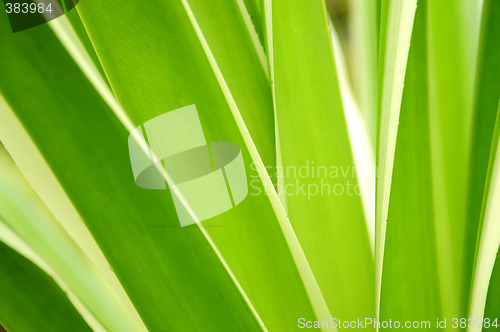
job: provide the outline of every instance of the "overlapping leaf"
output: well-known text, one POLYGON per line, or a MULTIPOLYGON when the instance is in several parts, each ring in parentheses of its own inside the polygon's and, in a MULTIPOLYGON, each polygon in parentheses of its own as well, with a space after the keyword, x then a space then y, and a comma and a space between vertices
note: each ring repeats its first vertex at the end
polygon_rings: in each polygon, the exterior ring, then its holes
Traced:
POLYGON ((340 94, 324 1, 293 2, 274 0, 267 9, 267 23, 271 22, 273 33, 268 35, 270 61, 274 87, 279 138, 284 182, 282 189, 285 198, 289 217, 333 317, 344 319, 373 316, 373 264, 360 197, 354 193, 357 181, 340 94))
POLYGON ((390 319, 401 322, 412 321, 430 321, 434 324, 434 320, 440 316, 440 300, 437 273, 435 223, 433 206, 432 183, 430 168, 430 149, 427 107, 428 103, 427 91, 426 30, 427 2, 421 0, 417 8, 405 80, 405 87, 402 101, 392 181, 385 246, 381 299, 381 320, 387 321, 390 319), (411 305, 406 304, 411 299, 411 305))
POLYGON ((65 332, 66 331, 91 331, 90 327, 84 321, 63 292, 52 279, 32 263, 0 241, 0 298, 0 324, 9 332, 21 331, 26 332, 45 330, 65 332))
MULTIPOLYGON (((187 325, 216 330, 224 328, 259 329, 258 321, 207 241, 196 226, 180 229, 171 198, 166 192, 146 191, 135 186, 130 169, 127 145, 128 132, 100 98, 46 26, 7 39, 2 45, 2 57, 14 65, 2 66, 6 79, 2 81, 2 92, 24 126, 30 134, 104 252, 147 326, 150 330, 179 329, 187 325), (29 81, 10 80, 21 72, 30 73, 29 81), (32 98, 25 99, 17 93, 23 88, 32 91, 32 98), (44 34, 43 40, 37 39, 37 34, 44 34)), ((208 141, 233 141, 242 147, 247 167, 251 171, 251 161, 234 120, 181 3, 152 3, 149 7, 128 5, 118 8, 114 3, 90 3, 78 5, 86 27, 114 91, 137 125, 154 116, 188 104, 196 104, 208 141), (131 28, 127 14, 135 17, 134 29, 141 25, 142 38, 130 38, 131 28)), ((207 230, 267 327, 274 330, 294 328, 298 316, 313 317, 307 295, 267 197, 262 194, 257 196, 251 195, 236 209, 206 222, 207 230)), ((255 93, 250 101, 245 118, 251 131, 258 133, 258 114, 266 114, 265 109, 251 108, 266 99, 255 93)), ((271 142, 267 160, 273 160, 273 133, 266 130, 260 137, 271 142)), ((251 62, 262 72, 259 61, 251 62)), ((272 123, 272 110, 268 117, 272 123)))

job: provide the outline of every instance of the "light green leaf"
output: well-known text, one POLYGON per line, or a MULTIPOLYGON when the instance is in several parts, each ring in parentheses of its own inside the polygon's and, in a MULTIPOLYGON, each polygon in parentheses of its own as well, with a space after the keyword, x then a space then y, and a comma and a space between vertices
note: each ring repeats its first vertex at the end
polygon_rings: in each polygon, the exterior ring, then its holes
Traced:
MULTIPOLYGON (((469 308, 469 317, 476 319, 483 319, 484 311, 488 291, 488 287, 500 245, 500 206, 498 203, 500 200, 500 148, 499 140, 500 134, 500 102, 498 108, 495 129, 492 140, 489 164, 479 225, 478 238, 474 269, 474 274, 472 280, 470 301, 469 308)), ((476 327, 467 329, 470 331, 481 331, 481 327, 476 327)))
MULTIPOLYGON (((500 69, 498 62, 500 51, 496 38, 500 29, 500 25, 497 19, 500 11, 500 3, 496 1, 486 0, 484 4, 481 37, 479 48, 476 87, 473 140, 471 172, 477 180, 470 182, 469 217, 470 228, 476 227, 479 220, 479 231, 484 233, 482 224, 478 217, 483 205, 482 200, 488 192, 484 189, 490 185, 486 180, 486 167, 491 158, 491 145, 499 138, 493 136, 494 124, 498 125, 498 109, 495 113, 495 103, 499 102, 500 86, 500 69)), ((488 283, 483 280, 478 280, 474 277, 472 285, 473 291, 471 295, 469 311, 473 317, 472 307, 476 308, 481 315, 481 308, 485 307, 484 318, 488 318, 492 321, 500 316, 500 266, 497 252, 493 250, 485 255, 483 262, 486 266, 485 277, 488 275, 492 260, 496 260, 488 283), (483 296, 473 297, 474 291, 483 296), (487 295, 485 300, 484 292, 487 287, 487 295)), ((478 246, 482 245, 482 239, 478 237, 478 246)), ((484 330, 497 329, 491 325, 489 329, 485 326, 484 330)), ((495 236, 495 233, 487 234, 485 236, 495 236)), ((479 264, 478 258, 476 258, 477 264, 479 264)))
POLYGON ((266 44, 266 35, 265 37, 266 31, 265 25, 264 4, 264 0, 236 0, 238 3, 243 2, 250 17, 255 30, 262 45, 265 50, 266 44))
MULTIPOLYGON (((500 101, 500 68, 499 64, 500 54, 497 37, 500 32, 500 25, 497 18, 500 13, 500 5, 497 1, 485 0, 484 5, 478 59, 474 106, 472 139, 468 205, 467 216, 466 244, 468 248, 476 248, 467 252, 466 263, 470 265, 474 263, 469 302, 469 316, 474 317, 482 317, 484 310, 488 288, 487 278, 489 281, 498 249, 498 244, 494 245, 495 231, 487 230, 483 226, 492 227, 493 220, 487 220, 485 213, 488 206, 494 204, 489 197, 490 187, 496 184, 491 183, 495 154, 495 148, 498 138, 498 128, 495 133, 495 122, 498 127, 498 105, 500 101)), ((488 301, 492 300, 488 296, 488 301)))
POLYGON ((72 305, 64 293, 51 278, 32 263, 0 241, 0 298, 0 323, 8 332, 64 331, 92 331, 72 305))
MULTIPOLYGON (((54 92, 38 90, 33 99, 25 100, 14 93, 22 86, 2 85, 3 93, 34 140, 103 250, 148 328, 152 330, 165 328, 180 329, 189 321, 191 325, 216 330, 230 326, 258 330, 258 319, 252 309, 256 309, 267 328, 288 330, 296 326, 297 317, 313 317, 308 298, 268 198, 264 194, 248 197, 235 209, 206 222, 205 235, 195 226, 180 229, 172 202, 168 194, 141 190, 135 186, 129 164, 127 146, 128 132, 102 101, 67 57, 62 57, 61 47, 54 41, 42 61, 32 50, 40 46, 34 36, 27 33, 25 42, 11 39, 2 51, 3 57, 23 59, 24 65, 1 69, 10 75, 16 75, 22 67, 34 73, 31 82, 47 82, 65 89, 54 98, 54 92), (43 109, 52 109, 53 113, 37 117, 28 111, 41 106, 36 100, 44 100, 43 109), (56 63, 71 73, 72 78, 55 73, 56 63), (54 138, 46 128, 64 128, 54 138), (61 154, 72 158, 62 160, 61 154), (86 142, 77 138, 87 136, 86 142)), ((113 89, 136 124, 185 104, 196 104, 208 141, 233 141, 241 147, 248 171, 252 170, 249 155, 219 86, 183 7, 175 4, 152 4, 141 22, 143 28, 163 49, 155 50, 134 44, 142 40, 128 38, 128 19, 117 14, 113 23, 99 16, 118 10, 113 4, 101 3, 98 11, 91 2, 85 7, 82 2, 78 7, 84 18, 89 11, 97 10, 84 21, 113 89), (165 30, 164 13, 171 15, 165 30), (134 66, 135 59, 140 60, 141 67, 134 66), (94 30, 99 31, 99 39, 92 34, 94 30), (176 66, 188 62, 192 67, 176 66), (126 70, 122 69, 126 62, 131 66, 126 70), (179 39, 178 34, 191 37, 179 39), (109 31, 108 39, 102 31, 109 31)), ((273 139, 273 132, 260 137, 273 139)), ((262 70, 256 56, 255 67, 262 70)), ((252 111, 247 116, 258 116, 252 111)))
POLYGON ((416 7, 416 0, 401 1, 387 0, 382 2, 381 15, 378 72, 378 96, 377 161, 375 237, 375 281, 377 318, 379 316, 386 229, 391 191, 391 186, 401 103, 410 43, 416 7))
POLYGON ((2 80, 2 92, 33 139, 100 246, 149 330, 160 330, 168 326, 173 329, 182 327, 178 317, 184 317, 194 326, 209 325, 213 328, 231 324, 258 328, 255 319, 208 243, 196 228, 181 229, 171 206, 171 199, 163 193, 142 190, 135 185, 130 168, 127 146, 128 133, 108 109, 59 43, 48 27, 43 26, 5 40, 0 47, 2 58, 2 73, 16 77, 22 72, 30 73, 30 81, 2 80), (18 94, 23 89, 30 89, 32 98, 27 99, 18 94), (50 129, 55 127, 60 129, 55 136, 50 129), (227 316, 227 312, 239 312, 240 314, 227 316), (43 41, 37 36, 44 34, 43 41), (146 218, 143 211, 148 211, 146 218))
POLYGON ((354 89, 358 97, 360 104, 360 109, 369 133, 370 140, 374 149, 376 144, 377 120, 377 75, 378 43, 378 28, 377 5, 378 0, 355 0, 351 2, 351 15, 350 26, 352 33, 354 66, 352 68, 354 75, 354 89))
MULTIPOLYGON (((492 323, 496 318, 498 324, 498 317, 500 317, 500 260, 496 254, 496 260, 495 264, 489 284, 486 305, 484 314, 484 318, 489 318, 492 323)), ((483 330, 497 330, 498 328, 490 325, 490 327, 484 327, 483 330)))
POLYGON ((384 261, 382 278, 380 319, 386 321, 390 319, 401 322, 428 321, 435 325, 435 319, 441 316, 436 256, 436 239, 434 227, 434 216, 432 190, 432 181, 430 169, 430 149, 428 115, 427 72, 426 17, 427 1, 420 0, 416 13, 405 79, 394 162, 384 255, 384 261), (407 305, 410 298, 412 305, 407 305))
POLYGON ((82 304, 85 310, 90 312, 107 330, 144 330, 142 323, 133 310, 130 311, 81 249, 68 235, 65 230, 55 219, 36 195, 2 148, 0 152, 0 199, 2 203, 0 210, 1 222, 17 234, 31 248, 40 256, 41 260, 51 268, 82 304))
POLYGON ((325 5, 322 1, 287 1, 275 0, 266 4, 266 25, 268 29, 268 46, 273 84, 284 182, 282 188, 278 187, 286 201, 288 215, 324 297, 332 316, 343 320, 373 316, 373 262, 360 197, 353 192, 357 182, 357 176, 353 174, 354 165, 335 65, 325 5), (326 186, 329 191, 321 193, 326 186), (341 172, 348 172, 344 177, 341 172), (322 188, 322 181, 327 182, 322 188))
MULTIPOLYGON (((470 147, 470 139, 475 52, 477 48, 477 25, 479 17, 469 8, 474 2, 461 0, 453 2, 438 0, 429 2, 428 22, 429 108, 434 207, 436 224, 438 267, 442 297, 443 313, 445 317, 463 317, 466 313, 466 302, 470 280, 470 264, 464 259, 465 253, 474 248, 465 245, 466 229, 466 205, 469 168, 468 155, 470 147)), ((473 231, 470 236, 476 236, 473 231)))

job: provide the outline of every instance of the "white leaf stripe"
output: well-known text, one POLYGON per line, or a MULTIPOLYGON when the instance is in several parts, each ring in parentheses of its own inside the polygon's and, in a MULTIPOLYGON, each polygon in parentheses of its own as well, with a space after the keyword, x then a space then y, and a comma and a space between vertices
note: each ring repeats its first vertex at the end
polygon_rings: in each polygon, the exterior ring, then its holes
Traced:
POLYGON ((389 9, 385 63, 383 65, 383 78, 381 107, 380 132, 378 151, 376 206, 375 270, 376 284, 376 319, 380 318, 380 300, 386 228, 386 223, 388 212, 395 152, 401 104, 411 37, 417 4, 417 0, 410 0, 406 1, 392 0, 389 9))

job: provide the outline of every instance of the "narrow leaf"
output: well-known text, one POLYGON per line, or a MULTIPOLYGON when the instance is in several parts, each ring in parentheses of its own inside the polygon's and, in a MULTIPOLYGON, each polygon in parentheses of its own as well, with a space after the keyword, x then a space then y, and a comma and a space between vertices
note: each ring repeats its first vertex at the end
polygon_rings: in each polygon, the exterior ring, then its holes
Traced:
POLYGON ((23 331, 21 332, 52 331, 59 332, 73 331, 77 332, 92 331, 72 305, 64 293, 51 278, 33 264, 0 241, 0 243, 0 289, 0 323, 8 332, 23 331))

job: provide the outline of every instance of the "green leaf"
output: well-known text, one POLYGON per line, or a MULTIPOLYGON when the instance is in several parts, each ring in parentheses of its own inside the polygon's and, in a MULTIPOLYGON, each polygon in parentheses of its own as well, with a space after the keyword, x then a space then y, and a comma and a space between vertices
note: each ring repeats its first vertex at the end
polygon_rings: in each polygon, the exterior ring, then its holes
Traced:
POLYGON ((198 25, 214 57, 235 102, 242 116, 263 161, 267 165, 274 166, 276 162, 272 96, 269 84, 267 59, 264 53, 262 45, 254 37, 255 32, 245 19, 245 14, 242 7, 241 0, 233 1, 227 1, 221 0, 208 2, 203 0, 189 0, 188 2, 198 25), (216 15, 219 20, 213 20, 216 15))
POLYGON ((91 331, 90 327, 84 321, 63 292, 53 280, 36 266, 0 241, 0 256, 1 260, 0 269, 0 323, 8 332, 64 331, 91 331))
POLYGON ((470 281, 470 264, 464 260, 466 251, 474 249, 465 246, 466 228, 467 182, 469 171, 468 155, 470 147, 470 140, 473 82, 475 63, 475 53, 477 42, 477 25, 479 17, 469 8, 474 2, 460 0, 451 2, 439 0, 429 2, 428 19, 429 113, 434 204, 436 225, 438 266, 444 317, 462 317, 466 316, 467 298, 470 281))
MULTIPOLYGON (((168 49, 158 55, 167 61, 177 63, 193 63, 193 68, 182 67, 184 71, 182 80, 178 80, 175 87, 164 83, 167 94, 156 95, 147 101, 143 99, 141 107, 149 104, 149 115, 153 116, 164 110, 165 105, 171 104, 165 109, 172 109, 180 106, 178 102, 197 105, 208 141, 230 140, 248 148, 249 154, 243 150, 243 157, 262 168, 261 154, 264 161, 272 159, 269 163, 274 164, 274 158, 265 157, 271 146, 274 154, 274 145, 258 145, 260 156, 252 139, 261 133, 262 121, 254 121, 264 109, 249 107, 237 97, 238 87, 231 84, 224 69, 231 61, 235 61, 234 57, 219 57, 217 50, 220 46, 212 42, 210 28, 205 29, 203 17, 195 3, 183 1, 182 5, 174 3, 161 4, 158 8, 165 8, 168 13, 178 15, 179 20, 168 20, 170 25, 158 24, 149 17, 144 22, 144 27, 149 29, 158 40, 157 45, 169 45, 168 49), (168 53, 173 49, 186 51, 190 48, 190 54, 168 53), (165 35, 165 29, 172 29, 176 33, 165 35), (175 100, 165 98, 173 95, 177 96, 175 100), (176 34, 181 34, 183 39, 174 38, 176 34)), ((245 212, 242 204, 238 213, 218 217, 222 220, 228 220, 227 226, 236 226, 229 233, 207 230, 227 261, 236 279, 245 281, 241 284, 254 306, 268 326, 273 321, 277 324, 283 324, 284 320, 279 321, 275 318, 283 315, 292 317, 284 324, 291 324, 298 314, 284 309, 289 295, 282 280, 289 279, 288 283, 297 286, 302 281, 293 279, 295 264, 282 256, 289 249, 282 245, 294 246, 294 239, 287 235, 287 243, 281 242, 282 235, 276 224, 276 199, 270 202, 263 194, 262 185, 258 185, 252 203, 248 197, 245 212), (267 288, 268 294, 279 292, 279 296, 273 295, 273 300, 283 304, 269 307, 270 298, 262 298, 252 294, 261 294, 267 288), (286 268, 277 272, 276 277, 269 278, 269 269, 279 262, 286 268), (260 249, 249 251, 243 238, 252 238, 252 246, 260 249), (268 260, 264 261, 261 252, 266 252, 268 260), (241 260, 241 256, 246 258, 245 265, 241 260), (237 225, 231 219, 240 221, 237 225), (282 287, 275 287, 278 282, 282 287), (248 234, 259 235, 253 237, 248 234), (267 252, 274 252, 272 256, 267 252)), ((116 36, 123 34, 113 29, 118 23, 126 25, 128 20, 119 20, 111 27, 98 17, 108 8, 93 11, 87 15, 82 5, 80 11, 99 55, 102 60, 115 92, 127 110, 135 109, 131 104, 137 102, 133 95, 144 95, 147 84, 142 85, 135 91, 120 91, 120 89, 129 86, 125 83, 136 74, 142 75, 148 67, 150 72, 147 81, 164 82, 165 77, 177 78, 177 69, 166 67, 160 67, 160 72, 154 62, 148 62, 139 69, 125 72, 116 67, 109 72, 105 61, 112 59, 119 59, 115 53, 101 55, 99 49, 107 50, 110 42, 116 42, 116 36), (94 32, 98 32, 100 40, 93 37, 94 32), (108 38, 102 33, 103 29, 109 32, 108 38), (89 22, 94 23, 94 30, 90 28, 89 22), (120 75, 113 79, 112 75, 120 75), (116 86, 112 82, 119 82, 116 86)), ((123 35, 125 42, 117 42, 117 47, 125 50, 131 59, 138 57, 137 50, 141 49, 140 40, 130 40, 123 35)), ((233 39, 230 43, 216 39, 234 52, 253 54, 243 49, 235 49, 233 39)), ((232 19, 239 19, 231 10, 235 7, 222 7, 230 13, 225 16, 232 19)), ((259 102, 260 95, 256 94, 248 100, 254 104, 259 102)), ((251 92, 252 83, 241 77, 238 84, 248 84, 251 92)), ((297 305, 307 312, 308 303, 304 301, 297 305)), ((272 137, 266 130, 259 139, 263 140, 272 137)), ((278 225, 287 227, 283 214, 278 225)), ((253 49, 254 45, 248 44, 246 49, 253 49)), ((271 119, 273 113, 264 113, 271 119)), ((297 263, 301 271, 304 265, 297 263)), ((261 174, 265 183, 267 176, 261 174)), ((297 253, 298 249, 292 249, 292 253, 297 253)), ((235 22, 234 29, 240 26, 235 22)))
POLYGON ((47 264, 82 304, 81 306, 98 320, 100 325, 109 330, 124 330, 129 329, 144 330, 143 324, 133 311, 129 310, 98 270, 80 248, 68 235, 65 230, 55 219, 36 195, 2 148, 0 154, 0 199, 3 203, 0 207, 1 222, 14 232, 31 248, 37 253, 43 263, 47 264))
MULTIPOLYGON (((500 260, 497 255, 495 264, 490 281, 488 291, 487 298, 484 315, 484 318, 490 318, 491 322, 496 318, 498 324, 498 317, 500 317, 500 260)), ((497 330, 498 327, 489 326, 491 328, 482 328, 485 330, 497 330)))
POLYGON ((435 223, 433 206, 432 187, 428 115, 427 70, 426 18, 427 1, 420 0, 416 11, 414 25, 405 78, 395 155, 385 244, 381 299, 381 320, 387 321, 390 319, 401 322, 412 321, 429 321, 435 325, 435 319, 441 316, 439 287, 437 273, 435 223), (407 305, 410 298, 412 305, 407 305))
POLYGON ((261 43, 262 47, 266 48, 265 25, 264 4, 264 0, 235 0, 239 3, 243 2, 250 17, 253 24, 255 30, 261 43))
MULTIPOLYGON (((479 224, 478 240, 473 274, 470 300, 469 305, 469 317, 476 319, 483 319, 485 304, 487 299, 488 287, 500 245, 500 206, 498 202, 500 198, 500 125, 500 97, 494 133, 492 138, 491 149, 481 214, 479 224)), ((481 331, 479 327, 473 330, 481 331)))
MULTIPOLYGON (((498 105, 500 98, 500 48, 497 41, 497 37, 500 32, 500 25, 497 18, 500 13, 500 2, 487 0, 484 4, 477 68, 477 75, 476 79, 471 150, 470 155, 470 171, 466 237, 466 245, 468 249, 466 259, 467 267, 475 274, 478 265, 490 267, 486 269, 493 269, 493 252, 479 256, 479 248, 483 242, 482 236, 493 236, 494 234, 483 234, 484 215, 482 213, 486 203, 490 184, 487 175, 489 164, 493 162, 492 157, 494 157, 492 147, 498 138, 494 136, 495 124, 498 117, 498 105)), ((471 294, 469 300, 469 314, 474 317, 481 316, 484 309, 488 284, 484 280, 479 280, 473 275, 471 283, 471 294)), ((483 275, 484 279, 491 274, 491 270, 483 275)))
POLYGON ((135 185, 130 168, 127 146, 128 133, 111 113, 59 43, 48 27, 43 26, 6 40, 0 45, 2 57, 2 72, 7 76, 16 77, 21 72, 29 73, 30 81, 25 83, 14 80, 2 80, 2 92, 33 139, 98 243, 137 309, 148 329, 180 328, 178 317, 185 317, 194 327, 209 324, 212 328, 229 324, 258 328, 254 318, 210 246, 196 228, 180 229, 171 200, 165 193, 142 190, 135 185), (27 99, 17 92, 29 88, 32 98, 27 99), (60 129, 56 132, 50 131, 53 127, 60 129), (227 312, 240 312, 229 316, 227 312), (44 34, 43 40, 39 38, 40 33, 44 34))
POLYGON ((378 74, 378 96, 377 161, 375 235, 375 281, 377 318, 379 317, 386 231, 388 217, 392 178, 401 103, 409 50, 416 8, 416 1, 401 1, 387 0, 382 2, 381 14, 378 74))
MULTIPOLYGON (((64 15, 70 23, 79 40, 84 47, 86 52, 91 59, 93 64, 98 70, 102 78, 106 80, 106 76, 91 42, 87 33, 78 14, 77 10, 71 10, 64 15)), ((60 19, 52 21, 49 24, 53 30, 55 25, 56 27, 62 25, 66 22, 64 18, 60 18, 60 19)), ((66 32, 69 30, 62 27, 61 26, 61 30, 66 32)), ((105 82, 109 85, 109 82, 105 82)))
MULTIPOLYGON (((326 11, 324 0, 295 1, 277 0, 159 0, 147 1, 81 1, 75 10, 36 28, 12 34, 5 11, 0 11, 0 139, 16 162, 0 163, 0 240, 18 252, 0 246, 0 254, 7 259, 6 268, 20 266, 19 273, 3 272, 0 277, 0 292, 6 292, 9 302, 0 303, 0 322, 10 330, 36 329, 32 320, 22 321, 24 313, 39 321, 47 309, 55 310, 42 330, 63 329, 181 331, 290 331, 300 329, 302 319, 319 321, 321 330, 331 317, 345 321, 369 318, 397 321, 429 321, 433 329, 437 318, 447 318, 450 329, 454 318, 498 317, 499 268, 494 266, 500 242, 500 166, 498 149, 500 83, 498 1, 440 0, 351 0, 345 54, 352 67, 352 77, 348 77, 342 50, 326 11), (135 184, 128 142, 138 142, 144 158, 154 159, 157 152, 149 149, 149 136, 132 135, 147 121, 188 105, 195 105, 206 142, 231 142, 240 147, 250 192, 244 200, 222 214, 183 228, 179 205, 196 221, 197 205, 179 189, 149 191, 135 184), (57 315, 67 312, 78 319, 57 321, 57 315), (376 177, 369 169, 373 164, 373 151, 376 155, 376 177)), ((172 176, 157 163, 160 179, 170 184, 172 176)), ((194 132, 184 129, 181 140, 194 132)))
MULTIPOLYGON (((373 263, 360 196, 353 194, 358 178, 352 172, 354 165, 340 93, 325 5, 322 1, 287 1, 276 0, 267 3, 267 27, 273 29, 268 32, 268 46, 275 99, 278 132, 284 182, 282 188, 278 187, 286 201, 288 215, 306 256, 332 316, 342 320, 373 316, 373 263), (329 192, 320 193, 322 181, 326 182, 329 192), (323 175, 314 174, 319 168, 323 175), (349 173, 342 177, 342 171, 349 173)), ((326 319, 327 312, 320 319, 326 319)))
MULTIPOLYGON (((197 226, 180 229, 171 196, 164 192, 143 190, 136 186, 132 176, 127 148, 128 131, 100 98, 45 26, 3 42, 0 52, 10 66, 2 65, 2 72, 12 78, 23 72, 31 76, 28 82, 2 80, 2 92, 33 139, 100 246, 148 328, 152 330, 181 329, 187 325, 212 330, 230 328, 250 330, 260 329, 254 307, 268 329, 288 330, 296 326, 297 317, 314 317, 305 289, 266 194, 248 197, 237 208, 197 226), (16 93, 28 86, 34 95, 28 100, 16 93), (34 32, 47 34, 41 41, 34 32), (50 128, 58 128, 57 132, 51 132, 50 128)), ((112 88, 136 125, 154 116, 187 104, 196 104, 208 141, 234 141, 242 148, 247 167, 250 171, 251 160, 223 94, 182 6, 174 3, 153 3, 145 7, 139 4, 123 7, 110 3, 86 3, 78 6, 112 88), (129 16, 139 12, 145 13, 133 25, 148 33, 146 38, 130 39, 129 16), (148 44, 153 38, 159 47, 151 49, 148 44)), ((246 118, 265 114, 265 110, 249 108, 246 118)), ((274 136, 272 131, 260 137, 270 143, 274 136)), ((269 144, 269 159, 273 161, 274 144, 269 144)), ((255 74, 262 67, 255 56, 255 74)), ((245 46, 252 50, 252 43, 245 46)))
POLYGON ((377 0, 354 0, 351 4, 351 25, 353 45, 353 55, 355 64, 352 68, 354 75, 354 87, 360 103, 360 109, 364 119, 369 135, 371 142, 374 148, 376 144, 377 120, 377 83, 378 33, 377 0))

